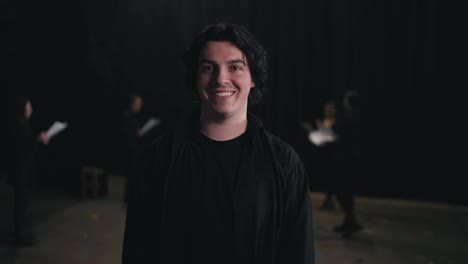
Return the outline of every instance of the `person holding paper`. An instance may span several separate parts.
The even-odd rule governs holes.
[[[360,123],[360,115],[359,94],[357,90],[349,90],[343,95],[341,107],[335,123],[332,130],[338,135],[338,139],[335,144],[335,152],[337,172],[336,185],[336,195],[345,215],[342,223],[334,228],[334,231],[341,233],[344,238],[348,238],[359,232],[364,228],[358,220],[355,213],[355,199],[357,188],[362,181],[361,174]]]
[[[323,202],[320,207],[320,209],[325,210],[334,209],[333,195],[335,194],[336,176],[336,166],[334,154],[335,154],[335,146],[334,141],[330,141],[318,146],[320,162],[319,163],[321,175],[324,178],[326,191],[326,196]],[[329,98],[324,105],[323,110],[323,117],[315,120],[316,127],[318,131],[328,130],[332,131],[332,127],[336,124],[336,113],[337,111],[335,101]]]
[[[14,214],[15,234],[16,244],[19,246],[31,246],[37,243],[37,236],[32,227],[30,216],[30,202],[36,168],[36,152],[39,144],[48,145],[49,139],[46,132],[41,132],[37,135],[34,134],[29,121],[33,111],[31,101],[25,97],[18,97],[16,103],[15,134],[15,156],[16,160],[15,167],[15,176],[12,182],[15,190],[15,205]]]
[[[122,135],[123,141],[125,145],[124,156],[125,160],[124,171],[126,181],[125,186],[124,199],[126,203],[133,187],[133,180],[142,143],[142,138],[145,132],[142,127],[142,123],[140,114],[143,107],[143,96],[137,93],[132,93],[128,99],[128,107],[123,116]]]

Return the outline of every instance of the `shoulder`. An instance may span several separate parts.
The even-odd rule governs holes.
[[[277,136],[266,130],[265,129],[264,135],[268,139],[272,154],[277,164],[283,166],[286,171],[288,171],[295,168],[301,164],[301,160],[299,156],[293,147],[288,143],[282,139]]]
[[[144,155],[147,156],[155,156],[159,154],[157,153],[164,153],[170,150],[173,141],[174,135],[173,131],[169,131],[155,138],[144,150]]]
[[[276,169],[278,178],[282,184],[286,191],[296,192],[299,189],[308,190],[308,174],[302,161],[300,157],[293,147],[288,143],[280,138],[274,135],[269,132],[266,132],[265,135],[269,142],[273,159]]]
[[[144,152],[146,156],[158,156],[163,157],[168,160],[172,155],[173,149],[179,149],[181,145],[187,142],[188,132],[183,129],[179,127],[175,127],[166,131],[162,134],[157,137],[145,148]]]
[[[27,120],[23,120],[16,123],[15,131],[16,135],[22,137],[26,136],[30,136],[31,133],[32,135],[32,130],[30,125],[28,121]]]

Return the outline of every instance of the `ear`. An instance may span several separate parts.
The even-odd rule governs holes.
[[[251,89],[255,87],[256,86],[254,81],[252,79],[251,84]]]

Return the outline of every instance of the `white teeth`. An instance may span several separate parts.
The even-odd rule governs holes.
[[[215,94],[216,96],[225,97],[232,95],[234,92],[216,92]]]

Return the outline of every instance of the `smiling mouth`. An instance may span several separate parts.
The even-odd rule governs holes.
[[[219,98],[224,98],[232,96],[235,92],[233,91],[227,91],[219,92],[213,91],[209,93],[213,95],[214,95]]]

